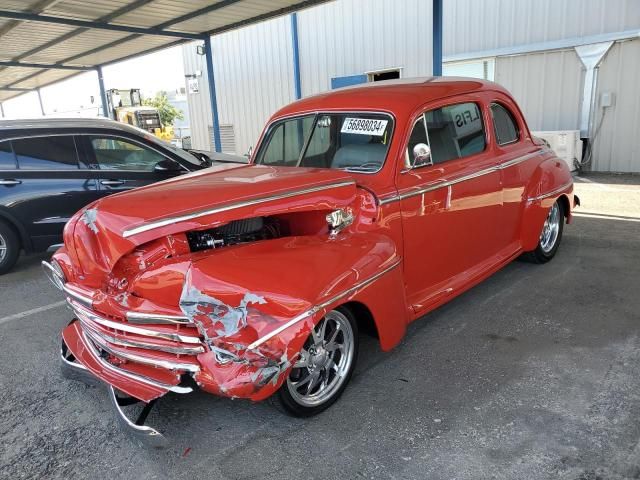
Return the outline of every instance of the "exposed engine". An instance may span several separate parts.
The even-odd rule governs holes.
[[[243,243],[276,238],[280,237],[280,226],[276,219],[262,217],[245,219],[233,221],[225,225],[213,229],[198,231],[191,231],[186,233],[187,238],[191,251],[194,252],[211,249]]]

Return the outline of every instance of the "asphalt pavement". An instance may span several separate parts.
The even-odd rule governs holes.
[[[163,397],[148,422],[169,436],[171,447],[160,451],[141,448],[120,430],[105,389],[63,379],[59,370],[60,331],[71,318],[58,293],[46,280],[38,264],[45,256],[22,257],[13,273],[0,277],[0,478],[69,478],[354,479],[514,479],[518,478],[583,480],[640,478],[640,186],[639,176],[587,176],[575,183],[583,204],[572,225],[565,226],[563,242],[555,260],[543,266],[516,261],[452,302],[412,324],[403,343],[390,353],[382,353],[373,340],[365,337],[356,373],[340,401],[322,415],[309,419],[293,419],[269,404],[223,399],[201,393]]]

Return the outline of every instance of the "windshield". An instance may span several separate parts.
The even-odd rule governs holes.
[[[384,163],[392,136],[393,120],[389,115],[374,113],[323,113],[297,117],[281,121],[272,125],[256,156],[256,163],[265,165],[301,167],[331,168],[360,173],[374,173],[380,170]]]

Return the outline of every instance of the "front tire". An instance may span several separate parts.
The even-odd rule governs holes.
[[[278,392],[279,401],[286,411],[294,416],[307,417],[315,415],[326,409],[338,399],[347,386],[355,367],[359,348],[357,323],[351,311],[343,306],[329,312],[315,326],[304,345],[299,358],[293,367],[287,379]]]
[[[562,238],[565,214],[562,202],[556,200],[549,210],[547,217],[544,222],[537,247],[535,250],[526,254],[525,258],[535,263],[541,264],[550,261],[555,255],[559,247]]]
[[[0,275],[7,273],[15,264],[18,258],[20,251],[20,242],[14,230],[6,223],[0,220]]]

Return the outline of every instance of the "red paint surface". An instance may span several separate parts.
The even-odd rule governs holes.
[[[94,299],[93,310],[125,324],[125,311],[181,315],[180,300],[187,277],[200,294],[220,302],[224,307],[200,306],[195,327],[151,325],[157,331],[185,331],[202,335],[205,353],[188,357],[147,352],[150,358],[171,358],[201,366],[194,378],[201,388],[213,394],[262,400],[275,392],[284,381],[313,325],[329,310],[347,302],[358,302],[371,311],[383,350],[391,349],[402,339],[408,323],[478,283],[524,251],[535,248],[548,209],[557,198],[566,196],[569,207],[574,205],[570,173],[565,164],[532,138],[517,106],[506,91],[493,83],[476,80],[435,79],[426,81],[406,81],[340,90],[298,101],[277,112],[270,122],[289,116],[316,111],[383,111],[395,116],[395,130],[385,165],[378,174],[355,174],[323,169],[225,165],[103,199],[89,207],[95,214],[95,224],[89,225],[80,211],[65,228],[65,247],[55,254],[70,282]],[[487,149],[482,153],[430,167],[405,172],[405,150],[414,120],[426,110],[464,101],[474,101],[481,107],[486,133]],[[284,237],[190,254],[185,231],[211,228],[238,219],[272,215],[287,229]],[[172,216],[349,180],[355,184],[274,200],[180,222],[124,238],[127,229]],[[87,352],[77,321],[64,330],[64,338],[75,357],[101,379],[147,402],[165,392],[117,377],[95,366]],[[513,110],[522,135],[518,142],[501,147],[496,144],[488,105],[496,100]],[[314,306],[321,304],[399,261],[399,265],[365,287],[350,293],[272,338],[252,352],[246,346]],[[351,208],[356,221],[332,239],[324,215],[338,208]],[[380,205],[380,201],[495,167],[495,171],[454,185]],[[161,381],[177,377],[180,373],[124,361],[121,366]],[[223,323],[218,319],[230,311],[245,323],[230,334],[221,334]],[[539,153],[522,163],[501,169],[503,163],[534,152]],[[247,294],[261,299],[247,304],[245,318],[240,309]],[[226,350],[235,359],[222,362],[215,352]],[[553,191],[557,194],[541,200],[528,200]],[[128,337],[132,335],[111,329],[110,334]]]

